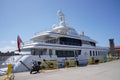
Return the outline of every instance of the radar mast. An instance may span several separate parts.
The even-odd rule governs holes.
[[[57,14],[58,14],[60,21],[60,26],[64,26],[65,28],[66,24],[65,17],[62,11],[60,10],[58,10]]]

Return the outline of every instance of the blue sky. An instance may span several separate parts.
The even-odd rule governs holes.
[[[38,32],[42,32],[47,30],[51,30],[53,24],[58,24],[59,22],[58,15],[57,17],[57,12],[59,9],[62,10],[65,15],[67,22],[68,26],[72,27],[76,29],[78,33],[81,33],[83,31],[85,32],[85,36],[86,35],[97,41],[99,46],[108,46],[109,44],[108,39],[110,38],[114,38],[115,42],[115,45],[120,45],[120,0],[0,0],[0,51],[4,51],[13,50],[17,48],[16,41],[17,35],[21,35],[20,36],[24,42],[29,41],[29,40],[34,34]]]

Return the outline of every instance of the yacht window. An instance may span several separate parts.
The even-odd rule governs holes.
[[[81,55],[81,50],[78,50],[78,55]]]
[[[97,50],[96,52],[96,57],[97,55]]]
[[[82,40],[82,44],[85,44],[90,45],[90,42]]]
[[[49,40],[44,41],[47,43],[54,43],[52,44],[58,43],[58,39],[51,39]]]
[[[93,56],[95,56],[94,50],[93,52]]]
[[[91,47],[92,46],[96,46],[96,45],[94,42],[90,42]]]
[[[82,40],[82,44],[87,44],[88,45],[95,46],[97,45],[93,42]]]
[[[52,50],[50,48],[49,53],[49,55],[52,55]]]
[[[57,57],[74,57],[74,51],[68,51],[56,50],[56,53]]]
[[[71,45],[81,46],[81,40],[77,39],[69,38],[65,37],[61,37],[60,40],[60,44]]]
[[[31,52],[32,55],[43,55],[43,52],[45,55],[46,50],[44,49],[32,49]]]
[[[90,50],[90,56],[92,56],[92,52]]]

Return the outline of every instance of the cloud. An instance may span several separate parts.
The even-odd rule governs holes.
[[[11,44],[15,44],[18,43],[14,40],[10,41]]]
[[[17,47],[17,42],[15,40],[11,40],[9,41],[0,41],[0,50],[1,52],[5,52],[10,51],[10,52],[16,50],[17,49],[16,45]]]
[[[4,52],[11,51],[9,52],[16,50],[16,47],[12,46],[7,46],[0,48],[1,53],[2,52]]]

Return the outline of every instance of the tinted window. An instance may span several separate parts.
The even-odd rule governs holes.
[[[92,56],[92,52],[90,50],[90,56]]]
[[[68,51],[56,50],[56,53],[57,57],[74,57],[74,52],[72,51]]]
[[[61,37],[60,40],[60,44],[71,45],[81,46],[81,40],[77,39],[69,38],[65,37]]]

